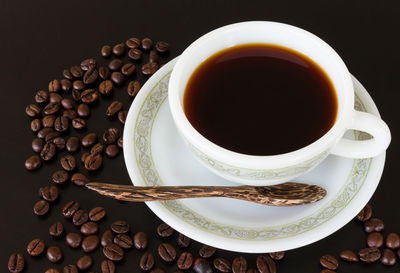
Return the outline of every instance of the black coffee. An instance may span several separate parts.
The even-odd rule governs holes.
[[[319,65],[299,52],[279,46],[266,44],[245,44],[223,50],[206,59],[194,72],[191,76],[185,89],[183,104],[185,113],[193,127],[205,137],[217,145],[236,152],[253,155],[274,155],[290,152],[311,144],[322,136],[331,128],[335,121],[337,112],[337,97],[332,83],[329,78]]]

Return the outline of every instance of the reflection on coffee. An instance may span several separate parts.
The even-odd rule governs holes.
[[[279,46],[267,44],[244,44],[225,49],[211,56],[198,66],[189,79],[184,94],[183,105],[185,114],[192,125],[199,133],[212,142],[231,151],[252,155],[275,155],[290,152],[311,144],[325,134],[334,124],[337,113],[337,98],[332,82],[320,66],[304,55],[293,50]]]

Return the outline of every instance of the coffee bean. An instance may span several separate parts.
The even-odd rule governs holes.
[[[72,84],[70,80],[66,79],[63,79],[59,82],[61,83],[61,87],[62,91],[67,92],[70,90],[71,90],[72,86]]]
[[[51,132],[45,136],[45,142],[52,142],[50,143],[54,144],[53,141],[55,138],[59,137],[59,133],[57,132],[53,132],[55,131]]]
[[[80,247],[82,240],[82,236],[80,234],[71,232],[73,233],[68,233],[66,236],[66,242],[69,246],[73,248],[77,248]]]
[[[137,250],[143,250],[147,248],[148,244],[148,238],[146,233],[142,232],[137,232],[134,236],[134,245]]]
[[[56,118],[54,125],[55,130],[59,132],[64,132],[68,130],[69,126],[69,119],[65,117],[61,116],[60,116]]]
[[[61,249],[57,246],[50,246],[47,250],[46,255],[49,261],[53,263],[59,262],[63,257],[63,254]]]
[[[149,38],[144,38],[143,40],[142,38],[141,44],[141,48],[146,51],[150,50],[152,48],[153,44],[152,40]]]
[[[174,233],[174,229],[169,226],[169,225],[165,223],[161,223],[157,228],[157,233],[161,238],[165,238],[169,237]]]
[[[85,255],[78,259],[78,260],[76,264],[79,270],[84,271],[85,271],[90,268],[93,264],[93,258],[91,256]]]
[[[116,56],[120,56],[124,54],[125,50],[125,46],[124,43],[120,43],[116,45],[115,45],[112,50],[112,51]]]
[[[71,265],[66,265],[63,269],[63,273],[78,273],[78,269],[75,265],[69,264]]]
[[[148,271],[149,271],[154,267],[155,261],[153,253],[147,252],[143,254],[140,259],[139,264],[140,269],[147,272]]]
[[[61,103],[61,102],[63,98],[60,94],[56,93],[50,93],[49,96],[49,102],[52,103]]]
[[[74,201],[68,201],[70,202],[66,203],[62,210],[62,212],[63,216],[67,218],[71,218],[75,213],[79,209],[80,205],[78,202]]]
[[[379,249],[375,247],[371,247],[373,248],[367,248],[361,249],[358,253],[360,260],[366,263],[371,263],[375,262],[379,260],[381,256],[381,253]]]
[[[382,234],[377,232],[373,232],[369,234],[367,238],[367,243],[368,247],[375,247],[380,248],[383,244],[384,238]]]
[[[123,234],[128,233],[130,229],[130,225],[125,221],[121,220],[117,221],[116,221],[111,224],[111,230],[116,233],[119,234]]]
[[[193,268],[194,272],[197,273],[213,273],[212,267],[211,266],[208,261],[202,258],[198,258],[194,261]]]
[[[285,254],[285,252],[283,251],[279,251],[281,252],[275,252],[269,253],[269,255],[272,259],[276,261],[281,260],[284,258]]]
[[[112,52],[112,50],[110,46],[106,45],[102,47],[101,50],[101,55],[106,58],[110,57]]]
[[[110,70],[106,67],[105,66],[101,66],[99,69],[99,77],[104,80],[108,79],[109,78],[111,74]]]
[[[56,152],[56,148],[54,144],[49,142],[47,142],[44,146],[40,154],[41,158],[45,161],[49,161],[50,160],[55,156]]]
[[[99,245],[99,237],[96,235],[90,235],[83,239],[82,243],[81,245],[84,252],[89,253],[94,251]]]
[[[74,107],[74,103],[73,100],[67,98],[63,98],[61,101],[61,104],[63,108],[68,109],[72,109]]]
[[[32,256],[38,256],[43,252],[45,248],[45,244],[43,240],[39,239],[34,239],[28,244],[27,249],[27,253]]]
[[[86,185],[89,181],[89,177],[88,179],[84,174],[80,173],[74,173],[71,177],[71,182],[78,186],[82,186]]]
[[[89,154],[89,152],[84,152],[81,156],[81,161],[83,164]]]
[[[60,103],[58,102],[51,102],[45,106],[43,110],[43,113],[47,115],[51,115],[54,114],[58,112],[60,108]]]
[[[221,258],[215,258],[213,262],[214,267],[219,271],[225,273],[227,273],[231,271],[231,264],[227,259]]]
[[[89,218],[90,220],[95,222],[99,221],[105,217],[106,215],[106,210],[102,207],[95,207],[89,211]]]
[[[371,218],[372,214],[372,209],[370,205],[368,203],[358,214],[357,216],[358,220],[363,221],[361,222],[365,222],[367,221]]]
[[[256,262],[257,268],[260,273],[276,273],[276,265],[275,263],[269,256],[265,255],[259,255],[256,260]]]
[[[156,50],[161,53],[163,53],[169,50],[169,44],[165,42],[161,41],[158,41],[155,46]]]
[[[99,73],[98,75],[98,70],[94,68],[92,68],[85,72],[85,73],[83,77],[83,82],[88,85],[93,83],[98,79]]]
[[[89,133],[82,138],[81,143],[83,147],[87,148],[92,146],[96,143],[98,142],[98,138],[96,134],[94,133]]]
[[[82,92],[81,97],[81,101],[84,103],[90,104],[96,101],[97,101],[98,97],[98,93],[93,89],[86,89],[86,90]]]
[[[64,227],[61,222],[58,221],[50,226],[49,230],[49,234],[54,237],[59,237],[63,234],[64,230]]]
[[[80,226],[88,221],[89,217],[88,218],[88,213],[84,210],[82,209],[80,209],[74,213],[72,219],[73,224],[76,226]]]
[[[142,66],[142,73],[147,76],[149,76],[155,73],[159,68],[159,67],[158,63],[154,62],[150,62],[143,65]]]
[[[36,155],[29,157],[25,162],[25,167],[27,170],[32,171],[36,170],[41,167],[41,164],[42,162],[40,157]]]
[[[85,83],[81,80],[75,80],[73,83],[73,89],[78,91],[82,91],[85,87]]]
[[[49,134],[54,132],[55,131],[51,128],[45,128],[41,129],[39,132],[38,130],[37,136],[38,138],[43,139]]]
[[[381,220],[377,218],[371,218],[371,219],[366,222],[365,222],[364,226],[364,230],[368,233],[374,232],[381,232],[384,228],[384,222]]]
[[[209,258],[213,256],[216,251],[216,248],[206,245],[202,245],[202,246],[199,250],[199,256],[203,258]]]
[[[42,124],[41,120],[37,119],[33,119],[35,120],[32,120],[30,125],[31,129],[33,132],[37,132],[42,128]]]
[[[50,268],[46,270],[45,273],[60,273],[60,271],[58,269],[54,268]]]
[[[48,115],[43,117],[41,123],[42,121],[42,126],[45,128],[51,128],[55,125],[54,124],[56,117],[55,115]]]
[[[72,66],[70,69],[71,74],[76,78],[81,78],[83,74],[83,71],[80,66]]]
[[[122,60],[118,59],[113,59],[115,60],[110,61],[108,65],[108,68],[113,71],[119,70],[122,66],[123,64]]]
[[[128,48],[136,48],[140,46],[140,40],[138,38],[134,37],[130,38],[125,42],[125,43]]]
[[[129,82],[127,89],[127,92],[129,96],[133,97],[137,95],[141,87],[140,82],[136,80]]]
[[[55,138],[54,138],[52,142],[54,143],[52,144],[55,144],[57,150],[61,150],[65,148],[65,139],[61,137],[57,137]]]
[[[85,235],[93,235],[97,233],[99,228],[97,224],[93,222],[85,222],[80,228],[80,232]]]
[[[114,262],[111,261],[107,259],[106,259],[101,262],[101,267],[102,273],[115,273],[115,266]]]
[[[40,196],[45,200],[49,202],[53,202],[58,199],[59,193],[59,192],[56,186],[46,186],[40,189]]]
[[[60,91],[61,87],[59,80],[55,79],[55,80],[50,81],[48,85],[48,88],[49,92],[56,92]]]
[[[124,249],[130,249],[133,245],[133,241],[131,237],[125,234],[117,234],[114,238],[113,240],[114,244],[118,245],[119,246]]]
[[[191,253],[187,252],[183,252],[179,257],[177,260],[177,267],[182,270],[187,270],[192,266],[193,262],[193,256]]]
[[[66,109],[68,110],[64,110],[62,116],[68,118],[70,120],[72,120],[78,117],[76,111],[73,109]],[[81,98],[77,99],[80,100],[80,99]]]
[[[117,145],[115,144],[110,144],[112,145],[108,145],[105,150],[105,154],[106,154],[108,158],[115,158],[119,153],[119,149]]]
[[[111,80],[106,80],[102,81],[99,85],[99,92],[104,95],[107,95],[111,93],[113,89],[113,85]]]
[[[19,253],[12,253],[14,254],[10,255],[8,262],[8,270],[12,273],[17,273],[21,272],[24,268],[24,266],[25,264],[23,255]]]
[[[86,158],[84,163],[85,169],[90,171],[94,171],[100,168],[102,164],[102,156],[99,154],[89,154]]]
[[[70,155],[64,155],[60,160],[61,165],[64,170],[69,171],[73,171],[76,167],[76,161],[74,157]]]
[[[158,55],[156,51],[155,50],[151,50],[149,54],[149,62],[158,62]]]
[[[140,60],[142,58],[142,54],[143,54],[141,50],[137,48],[133,48],[129,50],[128,53],[129,58],[133,59],[134,60]]]
[[[396,256],[392,249],[383,249],[382,251],[382,255],[380,259],[381,263],[388,266],[392,266],[395,265],[396,261]]]
[[[108,128],[108,129],[104,131],[103,135],[103,139],[107,144],[111,144],[116,142],[118,138],[119,134],[119,130],[116,128]]]
[[[114,234],[111,230],[107,230],[102,234],[101,239],[101,244],[103,247],[109,244],[113,243],[114,235]]]
[[[331,255],[325,255],[320,258],[320,263],[323,267],[331,270],[335,270],[337,269],[339,264],[337,259]]]
[[[77,112],[80,117],[88,117],[90,114],[90,109],[88,105],[86,104],[79,104],[77,108]]]
[[[68,173],[64,170],[56,170],[52,175],[52,181],[57,184],[62,184],[68,181],[69,177]]]
[[[77,152],[79,148],[80,144],[80,141],[78,137],[72,136],[73,137],[69,137],[66,142],[66,148],[68,152],[73,153]]]
[[[25,112],[29,117],[35,117],[39,116],[41,111],[40,107],[34,104],[31,104],[26,107]]]
[[[44,103],[48,101],[49,95],[46,91],[42,90],[39,90],[35,95],[35,102],[39,104]]]
[[[109,117],[111,117],[118,113],[122,108],[123,106],[122,102],[117,101],[113,101],[108,107],[106,111],[106,115]]]
[[[351,262],[358,262],[358,260],[359,260],[357,256],[353,251],[349,250],[345,250],[340,253],[340,258],[346,261]]]
[[[40,153],[43,148],[44,144],[44,141],[42,139],[36,138],[32,141],[32,150],[35,152]]]
[[[240,256],[234,259],[232,263],[232,272],[235,273],[246,273],[247,269],[247,261],[244,257]]]
[[[72,80],[74,76],[72,74],[69,70],[70,69],[64,69],[62,73],[63,77],[69,80]]]
[[[94,59],[88,58],[90,59],[86,59],[81,62],[80,66],[83,71],[86,71],[92,68],[96,68],[97,64],[96,60]]]
[[[126,110],[122,110],[118,112],[118,117],[119,121],[123,124],[125,124],[126,119],[128,112]]]
[[[34,204],[33,210],[36,215],[41,216],[47,214],[49,210],[50,209],[49,204],[46,200],[40,200]]]
[[[122,74],[126,76],[130,76],[135,72],[135,68],[136,68],[134,64],[130,63],[126,63],[128,64],[123,65],[121,69]]]
[[[103,247],[103,253],[105,257],[112,261],[118,261],[122,260],[124,256],[124,252],[122,248],[112,243],[111,244],[107,244],[107,245]]]
[[[86,127],[87,125],[85,120],[81,118],[76,118],[72,120],[72,124],[73,128],[78,129],[76,130],[80,130]]]
[[[97,154],[101,154],[103,152],[104,148],[104,146],[100,143],[96,143],[98,144],[93,145],[90,151],[90,154],[94,155]]]
[[[125,80],[125,78],[123,74],[119,72],[113,72],[111,75],[111,80],[115,83],[119,85],[121,85]]]
[[[400,248],[400,236],[396,233],[391,233],[387,235],[385,242],[386,247],[394,250]]]
[[[167,243],[163,243],[158,246],[158,253],[161,259],[162,259],[166,262],[172,262],[176,257],[176,251],[173,246]]]
[[[119,148],[120,147],[122,150],[123,146],[123,137],[121,137],[117,140],[117,144]]]
[[[191,242],[191,239],[188,237],[180,233],[179,234],[177,242],[178,246],[183,247],[181,248],[185,248],[189,246]]]

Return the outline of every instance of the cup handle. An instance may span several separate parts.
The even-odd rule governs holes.
[[[351,140],[342,138],[335,147],[331,150],[331,154],[333,154],[349,158],[368,158],[377,156],[386,150],[390,142],[391,138],[390,130],[385,122],[379,118],[371,114],[354,110],[352,122],[347,128],[357,130],[370,134],[373,138],[366,140]]]

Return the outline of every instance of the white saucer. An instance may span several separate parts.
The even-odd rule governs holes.
[[[239,200],[216,198],[187,199],[175,201],[146,202],[150,209],[173,228],[197,241],[219,248],[233,251],[255,253],[270,252],[293,249],[312,243],[329,235],[348,223],[364,206],[372,196],[379,182],[385,162],[385,153],[373,159],[354,160],[334,156],[330,156],[316,168],[295,181],[321,185],[327,190],[328,194],[324,199],[314,204],[295,207],[270,207]],[[126,121],[124,132],[124,155],[127,168],[131,179],[135,185],[236,185],[219,177],[204,168],[190,153],[178,133],[172,119],[167,98],[169,77],[177,58],[176,58],[163,67],[147,81],[133,102]],[[353,77],[356,96],[355,109],[371,112],[379,116],[376,106],[363,86]],[[365,134],[351,131],[346,135],[350,138],[369,138]]]

